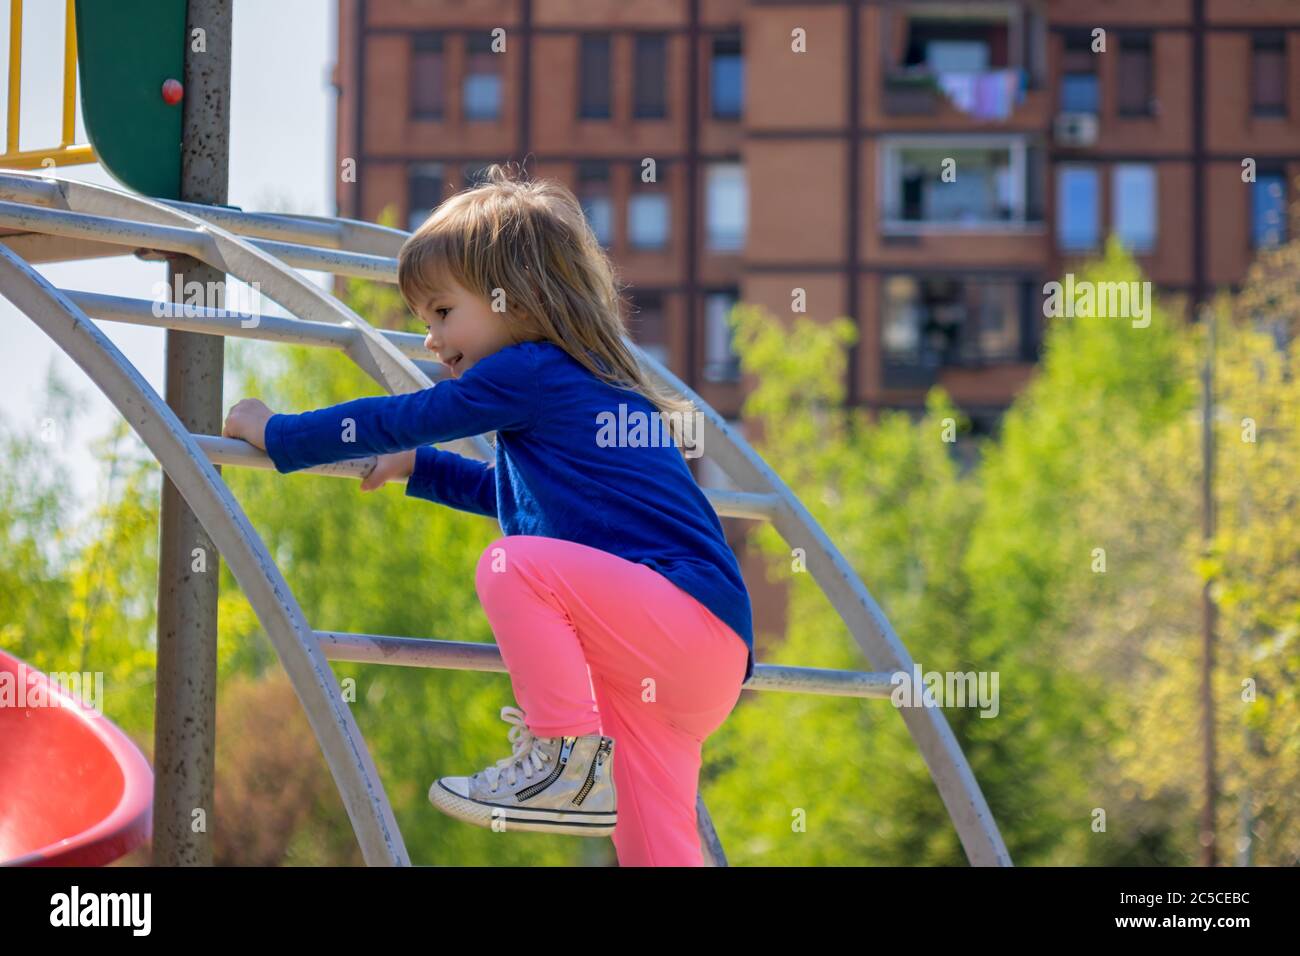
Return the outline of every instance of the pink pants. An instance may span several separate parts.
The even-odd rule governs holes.
[[[615,740],[613,764],[619,818],[612,836],[620,866],[704,866],[695,809],[703,741],[723,723],[739,699],[748,653],[745,641],[699,602],[653,569],[592,547],[550,537],[519,535],[499,538],[484,550],[476,570],[476,588],[510,675],[516,699],[530,730],[540,737],[602,733]]]

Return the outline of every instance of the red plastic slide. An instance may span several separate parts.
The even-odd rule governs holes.
[[[0,866],[100,866],[117,859],[151,838],[153,773],[140,749],[115,725],[22,661],[0,650]]]

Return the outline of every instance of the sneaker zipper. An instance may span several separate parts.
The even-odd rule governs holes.
[[[573,805],[581,805],[599,777],[601,768],[610,749],[610,741],[605,737],[601,742],[596,752],[595,757],[588,771],[587,777],[582,787],[573,800]]]
[[[516,800],[520,801],[528,799],[550,786],[563,772],[576,738],[572,737],[565,737],[562,742],[562,746],[556,763],[548,777],[534,785],[516,793]]]

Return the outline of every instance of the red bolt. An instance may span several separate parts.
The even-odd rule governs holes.
[[[173,78],[169,78],[162,85],[162,96],[165,102],[169,105],[175,105],[181,101],[184,92],[182,84],[177,80]]]

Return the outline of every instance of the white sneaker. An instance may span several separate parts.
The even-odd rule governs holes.
[[[600,734],[539,738],[528,729],[521,710],[508,705],[501,710],[502,719],[513,725],[508,735],[513,747],[512,755],[473,775],[441,777],[430,786],[429,799],[437,809],[466,822],[500,831],[544,832],[596,837],[610,836],[617,822],[616,797],[612,767],[614,739]]]

